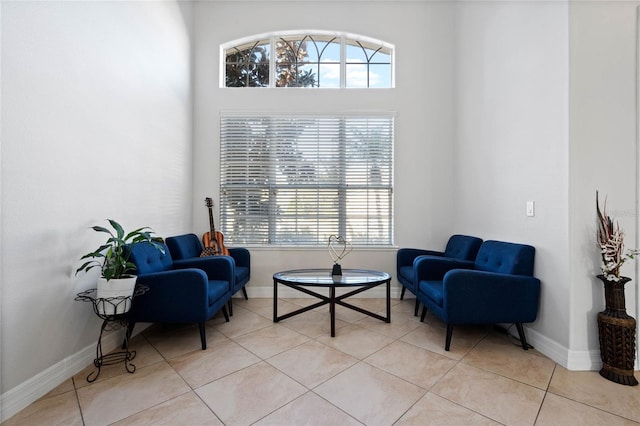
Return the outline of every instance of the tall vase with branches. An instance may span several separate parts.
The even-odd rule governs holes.
[[[602,274],[596,276],[604,283],[605,293],[605,310],[597,314],[601,358],[603,364],[599,374],[614,382],[626,385],[637,385],[638,382],[634,376],[636,320],[626,313],[624,286],[631,278],[621,276],[620,270],[625,261],[632,259],[640,253],[638,249],[624,250],[624,234],[617,221],[612,220],[606,213],[606,203],[600,210],[599,195],[596,190],[596,204],[598,223],[597,240],[601,255],[601,266]]]
[[[596,191],[596,202],[598,221],[598,230],[597,234],[598,244],[600,248],[602,261],[601,266],[602,272],[606,279],[613,281],[620,281],[620,268],[627,260],[634,259],[634,256],[640,254],[640,250],[636,249],[630,249],[624,252],[624,234],[618,223],[613,221],[606,213],[606,198],[605,204],[602,210],[600,208],[598,191]]]

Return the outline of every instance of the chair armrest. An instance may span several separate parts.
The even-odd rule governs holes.
[[[133,299],[130,317],[133,321],[150,322],[174,322],[178,320],[186,322],[199,322],[207,319],[201,317],[206,316],[208,304],[208,280],[206,274],[201,269],[181,269],[147,274],[138,276],[137,283],[149,287],[148,291],[141,295],[137,296]]]
[[[449,322],[454,323],[523,323],[536,321],[540,292],[540,280],[534,277],[517,275],[503,274],[483,271],[455,269],[445,274],[443,282],[443,305],[447,311],[446,314]]]
[[[416,257],[424,255],[437,256],[442,256],[445,254],[442,252],[422,249],[410,248],[402,248],[397,251],[397,264],[401,266],[407,266],[412,265]]]
[[[474,262],[438,256],[428,256],[420,256],[415,259],[413,264],[414,270],[415,281],[418,282],[425,280],[442,280],[447,272],[454,269],[473,269]]]
[[[233,283],[234,278],[235,260],[230,256],[208,256],[206,257],[192,258],[179,260],[175,260],[173,263],[174,270],[189,268],[196,268],[205,272],[209,280],[221,280]]]
[[[405,266],[409,266],[413,265],[415,258],[422,255],[441,256],[445,253],[436,251],[430,250],[411,248],[402,248],[397,251],[396,260],[396,271],[398,276],[400,276],[400,268]]]
[[[245,267],[250,269],[250,253],[248,249],[240,247],[229,247],[228,249],[231,256],[234,258],[236,266]]]

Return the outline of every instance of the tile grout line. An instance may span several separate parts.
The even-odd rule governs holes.
[[[362,358],[355,357],[337,348],[328,345],[318,339],[326,336],[321,334],[315,337],[309,336],[283,324],[287,328],[309,339],[290,348],[264,358],[250,350],[236,341],[237,338],[244,336],[249,332],[232,337],[218,331],[222,336],[258,358],[260,360],[222,377],[226,377],[262,362],[272,367],[290,379],[302,386],[307,391],[255,421],[259,421],[306,395],[311,393],[320,398],[341,412],[360,423],[362,423],[352,415],[338,407],[315,392],[318,387],[348,370],[362,363],[424,390],[422,396],[403,412],[392,423],[396,423],[415,407],[417,403],[430,393],[478,415],[496,422],[500,422],[466,406],[432,392],[433,388],[439,384],[452,370],[461,364],[478,369],[532,388],[542,390],[544,393],[532,424],[538,423],[545,402],[550,394],[598,411],[624,420],[635,421],[630,418],[612,411],[594,406],[573,397],[569,397],[550,390],[552,382],[559,371],[558,363],[554,363],[552,372],[544,388],[539,387],[526,383],[519,379],[510,377],[504,373],[500,373],[489,370],[482,366],[476,366],[470,363],[469,355],[491,336],[491,333],[486,333],[476,342],[458,359],[454,359],[401,339],[414,332],[419,326],[396,337],[385,334],[357,323],[368,317],[364,317],[357,320],[343,320],[347,326],[355,326],[359,329],[379,335],[390,339],[391,341]],[[325,379],[312,388],[305,385],[267,361],[289,350],[299,347],[309,342],[315,342],[356,359],[355,363]],[[397,342],[410,345],[455,362],[428,388],[425,388],[395,374],[373,365],[367,360]],[[197,393],[197,389],[207,384],[195,388],[171,365],[170,360],[148,338],[146,333],[138,333],[147,345],[160,355],[161,359],[141,368],[146,368],[164,361],[187,386],[191,390],[130,415],[127,418],[146,410],[157,406],[192,392],[223,425],[224,423],[215,412]],[[86,426],[85,416],[79,400],[79,390],[87,387],[92,384],[78,387],[76,378],[74,375],[71,379],[81,422]],[[242,309],[269,320],[273,319],[251,309],[248,305],[237,305]],[[126,372],[122,372],[112,377],[108,377],[97,383],[103,383],[126,374]],[[402,302],[392,304],[392,308],[401,304]],[[269,325],[251,331],[258,331],[269,326]],[[264,311],[265,307],[259,308]],[[213,381],[223,378],[219,377]],[[411,315],[407,310],[406,314]]]

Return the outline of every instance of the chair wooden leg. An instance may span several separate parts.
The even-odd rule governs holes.
[[[418,316],[418,313],[420,304],[419,300],[416,295],[414,312],[414,316]]]
[[[529,345],[526,340],[525,332],[522,323],[516,323],[516,326],[521,343],[524,350],[528,350],[530,346]]]
[[[427,309],[426,305],[424,305],[422,311],[420,321],[423,322],[424,322],[425,316],[426,318]]]
[[[229,316],[233,316],[233,309],[232,298],[230,298],[227,304],[229,309]]]
[[[226,322],[229,322],[229,315],[228,315],[226,307],[223,305],[221,309],[224,316]]]
[[[248,297],[247,292],[245,287],[242,287],[242,290],[245,300],[248,300]]]
[[[401,294],[400,296],[400,300],[403,300],[406,288],[407,287],[402,286]]]
[[[204,322],[200,322],[199,324],[198,322],[199,327],[202,350],[206,350],[206,337],[205,326]]]
[[[445,351],[449,351],[450,350],[450,346],[453,329],[453,324],[447,324],[446,340],[445,347]]]

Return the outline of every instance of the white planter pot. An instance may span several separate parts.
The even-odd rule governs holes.
[[[98,278],[97,287],[97,306],[99,314],[110,315],[116,315],[123,314],[129,311],[136,282],[138,276],[128,276],[130,277],[119,279],[112,279],[108,281],[102,277]]]

